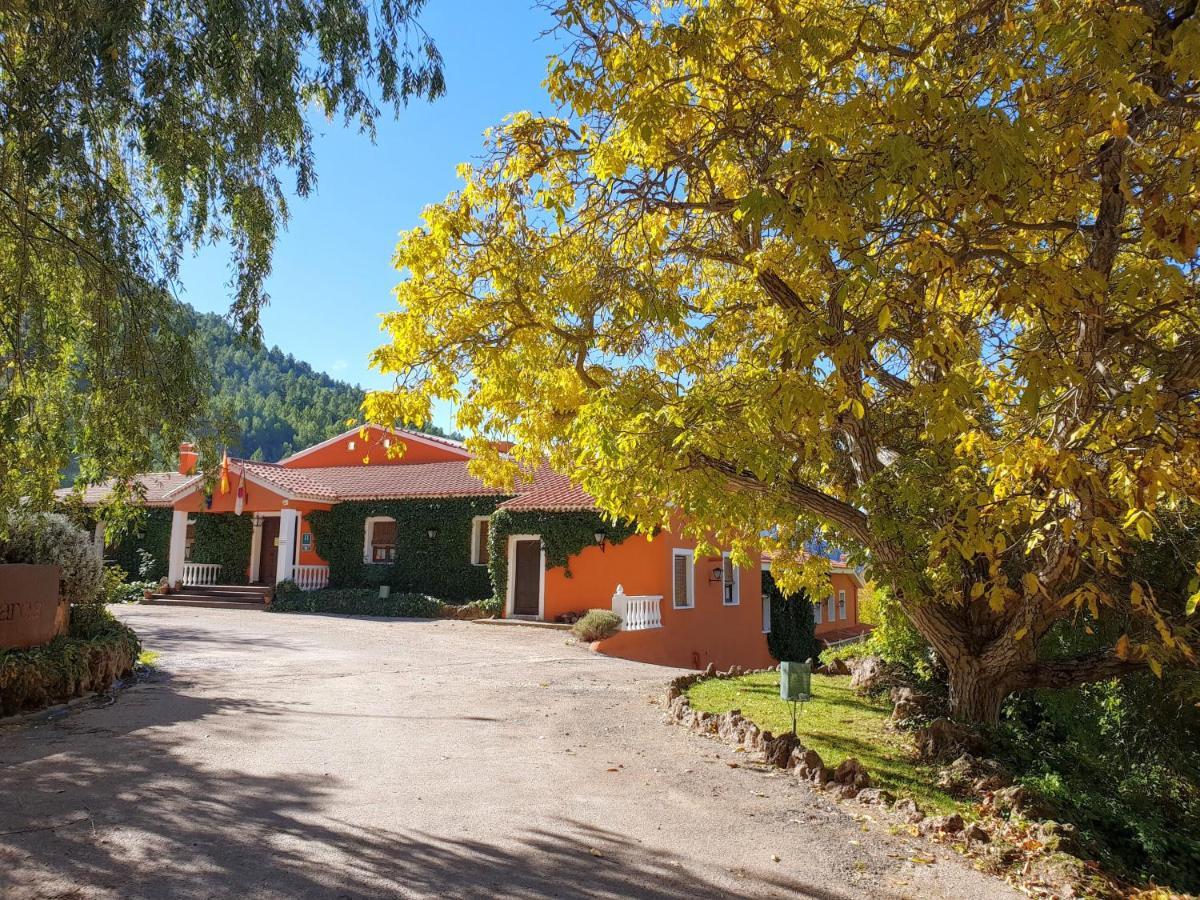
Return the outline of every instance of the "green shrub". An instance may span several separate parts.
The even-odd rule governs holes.
[[[91,691],[106,691],[116,679],[130,672],[140,653],[140,643],[135,633],[117,620],[100,604],[72,607],[69,632],[43,646],[26,650],[0,651],[0,714],[7,715],[63,702]]]
[[[135,602],[141,599],[147,589],[153,590],[157,586],[155,582],[149,581],[127,581],[125,570],[118,565],[104,566],[99,597],[99,601],[104,604],[113,604]]]
[[[997,754],[1023,775],[1021,780],[1047,798],[1055,806],[1055,817],[1075,824],[1083,842],[1108,868],[1135,879],[1153,878],[1180,891],[1200,892],[1200,696],[1200,674],[1167,671],[1161,681],[1148,672],[1070,690],[1029,692],[1010,699],[997,735]]]
[[[572,631],[579,640],[589,643],[608,638],[617,633],[621,623],[621,618],[611,610],[599,609],[590,609],[572,627]]]
[[[350,588],[338,588],[304,592],[287,590],[281,597],[277,590],[269,609],[275,612],[297,612],[386,617],[438,618],[442,615],[443,601],[422,594],[396,593],[386,598],[379,598],[377,590]]]
[[[763,592],[770,597],[771,631],[767,634],[768,650],[776,660],[802,662],[816,658],[821,646],[815,635],[815,621],[813,604],[806,593],[802,591],[786,597],[776,585],[770,572],[762,572]]]
[[[64,515],[52,513],[23,513],[10,517],[8,537],[0,545],[0,558],[3,562],[59,566],[62,571],[63,596],[72,604],[83,604],[97,601],[102,579],[102,562],[88,534],[77,527]]]

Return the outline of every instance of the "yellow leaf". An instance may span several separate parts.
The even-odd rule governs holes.
[[[1014,633],[1014,639],[1019,642],[1028,632],[1028,627],[1023,626]]]
[[[1027,572],[1022,577],[1022,583],[1027,594],[1030,595],[1037,593],[1039,586],[1039,580],[1035,574]]]
[[[1129,640],[1128,635],[1122,635],[1118,640],[1115,648],[1115,652],[1118,657],[1122,659],[1129,659]]]
[[[1160,663],[1154,658],[1148,659],[1148,664],[1151,669],[1158,678],[1162,679],[1162,668]]]
[[[1128,123],[1122,119],[1114,117],[1110,125],[1110,131],[1115,137],[1124,138],[1128,136]]]
[[[892,320],[890,309],[886,304],[880,308],[878,319],[878,327],[881,332],[886,331],[890,325]]]

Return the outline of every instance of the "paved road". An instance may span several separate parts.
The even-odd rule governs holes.
[[[909,862],[916,845],[871,828],[784,775],[726,766],[735,756],[714,742],[663,723],[662,686],[674,670],[600,657],[568,643],[561,631],[483,626],[462,622],[396,622],[220,610],[127,607],[120,613],[161,656],[159,676],[122,693],[112,706],[86,705],[60,717],[0,726],[0,897],[122,897],[126,898],[435,896],[590,897],[1007,897],[1008,890],[949,855],[930,866]]]

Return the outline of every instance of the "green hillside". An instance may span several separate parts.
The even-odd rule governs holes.
[[[198,359],[212,369],[213,388],[212,401],[213,413],[232,424],[237,435],[230,446],[230,454],[276,461],[294,451],[314,444],[345,430],[347,420],[358,420],[364,392],[361,387],[333,378],[275,346],[255,348],[239,338],[237,330],[217,314],[195,314],[195,339]],[[428,433],[444,435],[442,430],[429,426]]]

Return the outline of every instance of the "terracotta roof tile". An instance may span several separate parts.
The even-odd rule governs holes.
[[[596,509],[594,498],[565,476],[544,467],[536,476],[534,482],[523,487],[518,484],[518,496],[501,504],[499,508],[511,511],[588,511]]]
[[[264,479],[281,485],[294,493],[316,498],[340,500],[387,499],[424,497],[503,496],[509,492],[487,486],[467,472],[467,460],[416,464],[337,466],[296,469],[258,464],[247,464],[247,470]]]
[[[135,480],[145,489],[145,506],[169,506],[171,501],[165,496],[190,480],[193,476],[171,471],[145,473],[138,475]],[[82,493],[83,503],[88,506],[99,505],[109,498],[115,485],[115,481],[111,479],[100,483],[86,487]],[[57,499],[64,500],[74,492],[70,487],[55,491]]]

